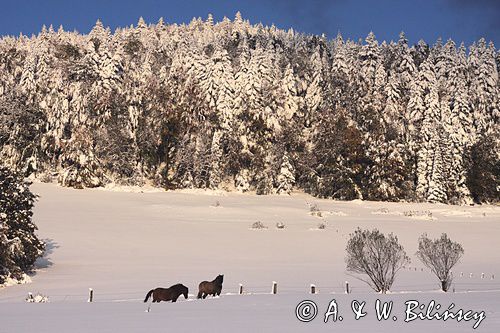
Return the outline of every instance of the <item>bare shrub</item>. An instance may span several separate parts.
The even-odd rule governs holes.
[[[254,222],[251,227],[253,229],[267,229],[267,227],[260,221],[256,221],[258,222]]]
[[[459,243],[451,241],[448,237],[446,233],[443,233],[439,239],[432,240],[428,238],[426,234],[423,234],[419,239],[419,246],[416,255],[423,263],[429,269],[437,276],[440,281],[442,291],[447,292],[451,285],[453,278],[451,271],[452,268],[457,264],[464,253],[464,249]]]
[[[324,223],[319,223],[318,225],[318,229],[321,230],[327,229],[326,228],[326,224]]]
[[[310,212],[311,215],[313,216],[322,217],[322,213],[320,208],[319,208],[318,204],[314,203],[313,204],[309,204]]]
[[[403,248],[398,242],[398,238],[391,233],[386,236],[376,229],[372,231],[358,229],[351,235],[346,248],[347,254],[346,259],[347,271],[359,274],[367,275],[369,279],[356,277],[367,284],[377,292],[385,293],[389,291],[395,279],[397,272],[406,264],[410,262],[410,260]]]
[[[404,212],[404,216],[409,217],[419,217],[424,218],[433,219],[433,217],[432,212],[427,210],[425,211],[415,211],[409,210],[411,211],[406,211]]]
[[[279,229],[283,229],[285,228],[285,224],[281,222],[277,222],[279,223],[276,223],[276,228]]]
[[[32,293],[29,293],[25,301],[29,303],[48,303],[49,301],[49,300],[48,296],[43,295],[39,293],[37,293],[34,297]]]
[[[389,214],[389,209],[388,209],[384,207],[382,208],[380,208],[372,212],[372,214]]]

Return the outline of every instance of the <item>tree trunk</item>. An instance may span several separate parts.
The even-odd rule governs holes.
[[[446,292],[448,291],[448,287],[447,282],[446,280],[441,280],[441,287],[442,291]]]

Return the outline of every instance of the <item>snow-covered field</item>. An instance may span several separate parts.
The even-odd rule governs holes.
[[[0,333],[21,332],[90,332],[197,331],[266,331],[350,331],[391,332],[403,329],[408,332],[471,332],[475,321],[458,321],[416,320],[405,324],[405,302],[412,299],[427,304],[434,299],[445,311],[452,302],[456,309],[484,311],[486,316],[477,330],[481,332],[497,332],[500,326],[500,207],[488,206],[463,207],[434,204],[412,204],[322,200],[298,193],[291,196],[259,196],[243,194],[199,191],[167,192],[114,189],[76,190],[49,184],[34,184],[31,189],[40,196],[34,216],[40,235],[48,244],[46,257],[38,262],[38,269],[31,283],[0,289]],[[347,237],[357,226],[395,233],[412,259],[412,264],[400,272],[390,295],[379,295],[345,272],[344,254]],[[436,279],[415,257],[418,237],[425,232],[433,238],[444,232],[464,246],[465,255],[455,270],[454,293],[440,293]],[[149,305],[142,302],[147,291],[158,286],[166,287],[179,282],[189,287],[191,296],[187,301],[182,298],[176,303],[152,304],[150,312],[145,312]],[[220,298],[201,300],[194,299],[199,281],[212,279],[224,273],[224,289]],[[304,299],[314,300],[318,307],[318,315],[311,323],[300,322],[295,316],[296,306]],[[376,298],[395,302],[390,320],[377,322],[374,309]],[[342,321],[323,323],[323,317],[332,299],[337,301]],[[355,321],[351,306],[353,300],[366,301],[366,317]],[[49,296],[50,303],[25,303],[28,292]],[[268,229],[254,230],[249,226],[260,220]],[[278,281],[278,295],[270,295],[272,281]],[[88,288],[94,289],[94,303],[87,303]],[[309,295],[309,287],[313,282],[320,294]],[[352,294],[343,294],[346,279],[350,284]],[[244,285],[245,295],[237,295],[239,283]],[[285,229],[276,229],[277,222],[285,223]],[[326,223],[326,229],[318,230],[319,223]],[[320,209],[311,214],[311,204]]]

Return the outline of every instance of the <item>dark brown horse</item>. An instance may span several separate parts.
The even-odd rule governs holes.
[[[218,275],[214,280],[210,282],[206,281],[201,282],[199,285],[199,292],[197,296],[198,299],[202,298],[204,299],[209,295],[215,296],[215,295],[219,296],[221,292],[222,288],[223,279],[224,275]]]
[[[189,298],[188,297],[188,288],[182,284],[177,284],[167,288],[157,288],[149,291],[146,296],[143,302],[147,302],[151,295],[153,296],[153,302],[168,301],[176,302],[180,295],[184,295],[185,299]]]

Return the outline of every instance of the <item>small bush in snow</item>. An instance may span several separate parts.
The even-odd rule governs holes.
[[[382,208],[378,209],[372,212],[375,214],[388,214],[389,212],[390,211],[386,208]]]
[[[318,229],[321,230],[327,229],[326,228],[326,224],[324,223],[319,223],[318,225]]]
[[[253,229],[267,229],[267,227],[260,221],[256,221],[258,222],[254,222],[251,227]]]
[[[221,205],[219,200],[217,200],[213,206],[216,207],[220,207]]]
[[[48,303],[49,301],[49,300],[48,296],[46,296],[39,294],[39,293],[34,296],[30,293],[29,293],[26,299],[26,302],[31,303]]]
[[[439,239],[432,240],[428,238],[426,234],[424,234],[420,237],[418,250],[416,254],[426,267],[430,269],[438,278],[441,284],[441,288],[444,292],[448,291],[453,279],[451,272],[451,269],[457,264],[464,253],[464,249],[459,243],[451,241],[448,237],[446,233],[443,233]]]
[[[359,274],[367,275],[368,279],[356,277],[366,283],[376,291],[382,293],[389,291],[395,279],[397,272],[409,262],[410,260],[403,248],[398,242],[398,238],[391,233],[386,236],[376,229],[371,231],[367,230],[358,229],[351,235],[346,248],[347,254],[346,259],[347,271]]]
[[[406,211],[404,212],[404,216],[411,217],[425,217],[431,219],[433,218],[432,212],[428,211]]]
[[[310,210],[310,214],[313,216],[322,217],[322,214],[320,209],[318,205],[319,204],[314,203],[309,205]]]
[[[276,228],[279,229],[283,229],[285,228],[285,224],[281,222],[277,222],[279,223],[276,223]]]

